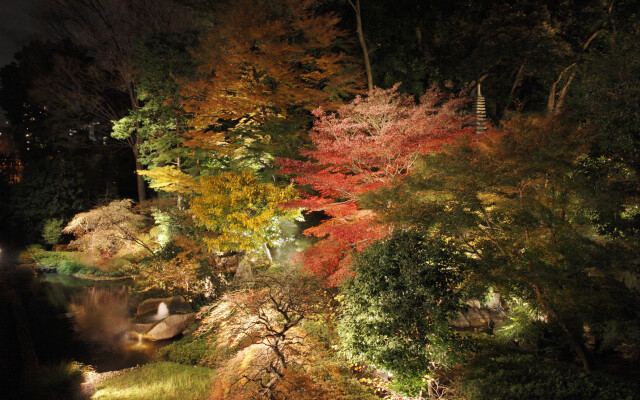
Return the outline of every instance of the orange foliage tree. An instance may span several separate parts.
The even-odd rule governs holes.
[[[218,344],[230,348],[240,348],[234,357],[228,362],[213,388],[213,394],[216,399],[257,399],[280,400],[290,398],[315,398],[313,397],[290,396],[294,386],[304,383],[299,394],[305,392],[319,395],[323,392],[310,380],[290,370],[294,365],[301,369],[309,362],[308,354],[311,350],[310,343],[307,339],[307,333],[300,329],[301,321],[316,317],[322,310],[320,288],[317,280],[313,277],[295,274],[261,275],[250,283],[257,288],[235,293],[229,296],[228,305],[220,308],[215,314],[204,320],[205,325],[214,322],[221,324],[217,336]]]
[[[314,0],[240,0],[229,2],[218,9],[215,26],[202,39],[201,46],[195,54],[201,63],[198,79],[183,84],[184,109],[194,117],[191,124],[193,129],[184,145],[219,150],[229,141],[225,129],[264,123],[272,118],[280,119],[359,91],[359,76],[352,60],[335,44],[343,41],[343,33],[337,28],[338,18],[330,14],[319,15],[313,11]]]

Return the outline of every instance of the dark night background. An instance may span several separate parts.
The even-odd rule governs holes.
[[[5,0],[0,3],[0,65],[4,65],[8,64],[14,59],[14,55],[22,46],[30,41],[41,37],[42,33],[34,17],[39,5],[46,0]],[[5,125],[6,120],[3,112],[0,122]]]

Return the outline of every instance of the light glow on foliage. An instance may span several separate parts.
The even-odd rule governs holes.
[[[155,239],[161,248],[163,248],[170,243],[171,239],[171,219],[170,215],[157,209],[152,212],[155,221],[155,225],[152,229],[150,233],[155,236]]]
[[[211,126],[246,125],[252,122],[263,123],[268,120],[287,118],[290,111],[302,108],[310,110],[318,106],[361,91],[360,78],[354,67],[355,60],[336,48],[335,43],[346,35],[336,27],[340,19],[330,14],[318,14],[313,11],[313,0],[238,0],[216,10],[219,15],[215,27],[202,37],[201,44],[195,55],[200,61],[199,78],[183,85],[184,110],[193,115],[191,126],[194,130],[186,134],[185,146],[212,149],[223,153],[232,151],[223,132],[210,130]]]
[[[286,240],[280,227],[283,221],[301,219],[300,209],[282,209],[279,204],[296,199],[299,193],[291,185],[281,188],[271,183],[261,182],[253,171],[245,170],[239,172],[227,171],[210,176],[204,176],[197,180],[171,166],[138,172],[153,179],[151,187],[170,192],[177,192],[191,197],[189,202],[190,210],[196,218],[197,223],[209,231],[204,240],[211,251],[223,252],[231,250],[262,251],[265,246],[278,246]]]
[[[315,149],[300,152],[310,160],[306,161],[287,159],[276,160],[282,167],[279,173],[296,175],[294,182],[301,185],[310,185],[318,195],[310,194],[301,199],[286,203],[291,207],[324,212],[329,218],[318,225],[305,231],[304,235],[324,238],[314,246],[302,253],[301,259],[312,272],[334,284],[342,280],[348,273],[352,252],[362,250],[371,242],[386,236],[391,232],[390,228],[381,222],[374,211],[361,207],[360,200],[362,195],[393,185],[411,170],[418,155],[438,152],[444,144],[450,143],[459,136],[470,133],[469,120],[458,113],[466,99],[446,99],[434,88],[421,97],[419,105],[412,97],[398,93],[399,84],[388,90],[376,88],[366,97],[358,97],[351,103],[341,106],[334,115],[318,108],[314,113],[317,119],[310,134]]]

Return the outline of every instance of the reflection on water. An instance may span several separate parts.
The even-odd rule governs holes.
[[[117,288],[92,287],[75,296],[68,308],[74,319],[74,328],[80,337],[91,342],[115,348],[125,345],[128,339],[127,334],[129,326],[128,309],[128,292],[126,287]]]
[[[59,318],[69,318],[76,336],[65,340],[80,340],[85,346],[78,346],[79,354],[73,354],[72,358],[95,367],[98,372],[120,369],[146,363],[152,360],[156,349],[170,343],[170,341],[154,342],[146,342],[129,333],[131,322],[128,285],[118,282],[97,282],[56,274],[43,274],[40,278],[48,300],[57,310]]]

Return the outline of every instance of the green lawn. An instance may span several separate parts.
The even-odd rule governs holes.
[[[106,380],[96,385],[96,391],[90,399],[95,400],[166,400],[172,399],[181,400],[208,399],[209,390],[215,371],[209,368],[197,366],[184,365],[168,362],[159,362],[146,365],[123,374]]]

